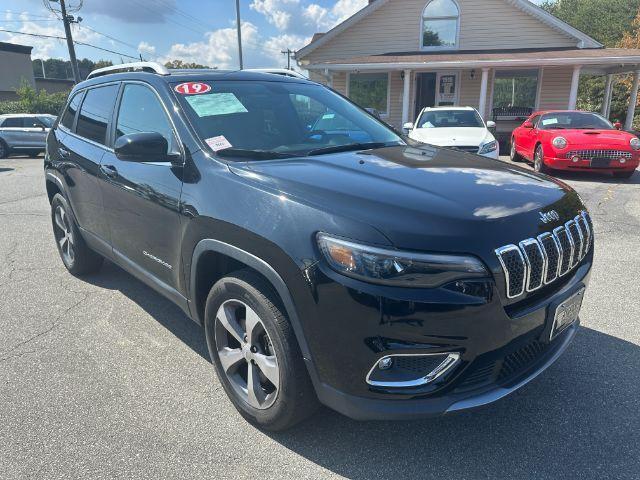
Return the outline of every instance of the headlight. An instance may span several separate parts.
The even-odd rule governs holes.
[[[553,146],[558,149],[562,149],[566,148],[568,143],[566,139],[563,137],[559,136],[559,137],[554,138],[552,142]]]
[[[498,145],[497,141],[492,141],[490,142],[485,144],[481,146],[479,153],[480,154],[486,154],[494,151],[498,149]]]
[[[635,137],[630,140],[630,146],[635,150],[640,150],[640,139],[636,137]]]
[[[440,286],[455,280],[473,278],[488,277],[489,275],[483,264],[477,258],[459,255],[431,254],[405,252],[363,245],[336,238],[323,233],[318,233],[317,238],[320,250],[332,269],[347,276],[372,283],[395,286],[420,288],[424,287],[431,288]]]

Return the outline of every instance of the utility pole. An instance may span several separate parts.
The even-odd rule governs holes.
[[[243,59],[242,48],[241,29],[240,8],[240,4],[239,0],[236,0],[236,13],[237,33],[238,43],[239,63],[239,67],[241,71],[243,68]]]
[[[81,81],[77,62],[73,40],[71,31],[70,24],[75,19],[71,16],[67,15],[65,0],[59,0],[66,38],[75,83],[79,83]]]
[[[296,52],[290,49],[288,47],[287,50],[280,51],[282,52],[280,53],[287,55],[287,69],[290,70],[291,70],[291,58],[295,53]]]

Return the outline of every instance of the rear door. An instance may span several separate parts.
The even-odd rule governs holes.
[[[150,156],[147,161],[138,162],[119,160],[113,150],[108,150],[102,161],[101,184],[104,200],[106,216],[110,229],[114,255],[147,277],[151,277],[174,290],[178,290],[180,278],[180,198],[182,186],[182,167],[179,161],[170,162]],[[170,152],[174,152],[177,158],[183,158],[175,129],[158,93],[148,84],[137,82],[125,82],[121,90],[119,104],[115,115],[112,142],[125,135],[142,132],[156,132],[162,134],[167,140]]]
[[[47,126],[35,116],[24,118],[24,128],[27,134],[26,138],[27,146],[36,150],[44,150],[45,146],[47,131]]]
[[[107,145],[109,126],[118,92],[119,84],[115,83],[88,89],[81,99],[73,98],[70,107],[75,103],[75,107],[82,102],[78,113],[66,135],[59,143],[57,153],[64,168],[70,202],[79,225],[86,231],[109,243],[109,231],[104,215],[103,201],[98,182],[101,158],[111,149]],[[62,118],[62,124],[67,127],[70,117]]]

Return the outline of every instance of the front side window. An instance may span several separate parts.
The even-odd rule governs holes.
[[[77,92],[74,96],[63,114],[61,121],[61,124],[68,129],[72,130],[73,125],[78,108],[79,108],[82,97],[82,92]]]
[[[363,108],[371,108],[376,110],[382,114],[387,114],[388,110],[387,106],[388,102],[388,73],[354,73],[349,75],[349,98]]]
[[[87,91],[80,111],[77,123],[76,130],[76,134],[100,144],[106,145],[106,136],[108,124],[112,114],[118,90],[118,85],[109,85],[107,86],[93,88]]]
[[[494,83],[494,108],[510,108],[514,107],[535,109],[538,89],[538,71],[507,71],[496,71]]]
[[[166,139],[169,146],[169,152],[176,152],[177,148],[173,130],[165,112],[156,94],[148,87],[138,84],[127,84],[124,88],[116,124],[116,139],[122,136],[134,133],[149,132],[159,133]]]
[[[38,123],[42,125],[47,128],[51,128],[53,125],[55,121],[55,117],[51,116],[39,116],[38,118],[37,116],[37,121],[33,123]]]
[[[460,12],[457,4],[452,0],[432,0],[425,8],[423,12],[422,23],[422,48],[453,48],[457,46],[457,42]]]
[[[229,157],[246,155],[249,159],[260,159],[323,154],[328,151],[374,143],[378,146],[404,144],[403,140],[387,126],[336,93],[320,85],[294,82],[246,81],[202,81],[211,88],[205,94],[188,94],[176,93],[179,102],[199,136],[218,155]]]

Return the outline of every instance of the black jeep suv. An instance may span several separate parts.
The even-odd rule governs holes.
[[[356,419],[410,419],[476,407],[495,401],[527,383],[554,362],[573,339],[593,257],[593,227],[579,195],[561,181],[461,151],[413,143],[329,88],[306,80],[256,72],[170,71],[156,65],[133,65],[120,71],[97,71],[73,89],[67,106],[48,137],[45,170],[55,239],[65,268],[77,275],[95,272],[106,257],[179,305],[190,318],[202,325],[216,373],[233,404],[246,419],[268,429],[285,429],[312,413],[320,403]]]

